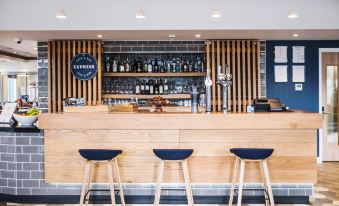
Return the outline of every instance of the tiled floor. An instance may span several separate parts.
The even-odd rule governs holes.
[[[318,182],[314,188],[314,195],[310,198],[311,204],[309,205],[316,206],[339,206],[339,162],[327,162],[329,163],[324,163],[318,166]],[[17,206],[77,206],[75,205],[66,205],[68,204],[60,205],[55,205],[51,204],[47,205],[39,205],[23,204],[19,205],[17,204],[9,203],[6,205]],[[102,206],[111,206],[110,204],[106,204]],[[299,204],[295,206],[305,206],[300,204]],[[216,205],[205,205],[208,206],[218,206]],[[98,205],[88,205],[91,206],[100,206]],[[249,204],[245,206],[253,206]],[[140,204],[135,206],[141,206]],[[173,206],[172,204],[167,206]],[[144,206],[149,206],[147,205],[141,205]],[[283,205],[286,206],[291,206],[289,205]],[[203,206],[202,204],[198,206]],[[259,206],[258,204],[254,206]],[[166,205],[161,205],[164,206]]]

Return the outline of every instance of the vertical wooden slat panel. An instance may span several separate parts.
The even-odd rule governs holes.
[[[246,106],[247,102],[246,95],[247,94],[246,89],[246,60],[246,56],[245,51],[246,53],[245,46],[245,42],[244,40],[241,42],[242,46],[242,77],[242,111],[245,112],[246,112]]]
[[[233,74],[232,83],[232,88],[233,90],[232,95],[233,105],[233,109],[232,109],[234,113],[236,110],[236,80],[235,82],[236,78],[236,74],[235,70],[236,62],[235,60],[236,54],[235,42],[237,41],[232,41],[232,76]]]
[[[255,41],[252,41],[252,66],[253,82],[253,99],[256,99],[257,97],[257,87],[256,80],[257,82],[256,75],[257,75],[256,70],[256,52]]]
[[[78,80],[77,81],[78,85],[77,83],[78,92],[77,97],[80,98],[82,97],[82,93],[81,82],[82,81]],[[81,41],[78,41],[78,46],[77,44],[78,51],[77,49],[78,53],[81,53]],[[85,102],[87,101],[85,100],[84,100]]]
[[[257,64],[258,80],[258,98],[262,97],[261,96],[261,83],[260,68],[260,42],[259,40],[255,41],[257,42],[257,56],[258,54],[257,59]]]
[[[51,113],[52,111],[52,61],[53,61],[51,57],[52,56],[53,46],[52,48],[52,43],[50,40],[48,43],[48,112]],[[53,53],[54,55],[54,52]]]
[[[90,105],[92,105],[92,80],[88,80],[87,82],[88,88],[88,105],[92,106]],[[92,42],[88,41],[88,46],[87,44],[88,52],[89,53],[91,54],[92,53],[91,48],[91,43]]]
[[[221,87],[218,83],[217,92],[217,105],[218,111],[221,111]],[[217,68],[221,65],[220,62],[220,42],[218,39],[217,44]],[[217,70],[216,75],[218,75],[218,71]]]
[[[227,58],[227,62],[226,65],[228,65],[228,70],[229,68],[228,72],[231,73],[231,69],[230,65],[231,67],[230,60],[230,41],[228,41],[226,42],[227,46],[226,44],[227,56],[226,54]],[[231,102],[232,104],[231,100],[232,98],[231,89],[232,85],[228,87],[228,108],[230,111],[231,107]]]
[[[225,46],[225,41],[221,41],[221,46],[222,50],[221,48],[222,58],[222,70],[225,75],[226,72],[226,62],[225,57],[226,53]],[[230,96],[229,92],[228,94],[228,98]],[[229,107],[228,108],[229,110]]]
[[[86,106],[88,102],[87,95],[88,97],[87,92],[87,81],[82,81],[83,93],[84,103]],[[86,51],[86,41],[83,41],[82,50],[83,53],[87,52]]]
[[[62,96],[63,99],[66,98],[67,94],[67,89],[66,80],[67,82],[66,73],[66,41],[63,41],[62,44],[62,57],[63,55],[62,62],[63,62],[62,65],[63,69],[62,67],[62,76],[63,76],[62,80],[63,84],[62,84],[63,86],[62,91],[63,89]]]
[[[53,61],[52,68],[52,101],[53,107],[52,111],[55,112],[56,112],[57,107],[56,96],[56,54],[55,50],[56,48],[55,41],[53,41],[52,44],[53,59],[52,63]]]
[[[213,81],[212,88],[212,110],[213,112],[216,111],[216,84],[215,77],[216,73],[215,69],[216,71],[215,58],[215,43],[213,40],[211,44],[212,50],[212,58],[211,56],[212,62],[212,68],[211,66],[212,72],[212,83]]]
[[[72,92],[71,75],[71,67],[70,69],[71,65],[71,41],[68,41],[67,44],[67,59],[68,63],[67,70],[67,96],[70,97],[72,96]]]
[[[62,97],[61,78],[61,41],[57,41],[57,105],[58,112],[62,111],[62,105],[61,101]]]
[[[93,105],[97,105],[97,78],[98,74],[93,78]],[[97,58],[97,46],[96,46],[97,44],[96,43],[98,42],[94,41],[93,42],[93,57],[94,55],[95,59],[99,60]],[[98,65],[98,72],[99,74],[101,70],[101,69]]]
[[[241,110],[241,66],[240,61],[241,55],[240,42],[238,39],[237,44],[237,52],[236,50],[237,54],[237,108],[238,106],[237,111],[240,112]]]
[[[102,75],[101,58],[101,53],[102,49],[101,45],[101,41],[100,40],[97,44],[98,48],[98,104],[101,105],[102,101]]]
[[[73,89],[73,97],[77,97],[77,81],[75,77],[73,76],[72,80],[73,79],[72,83],[73,81],[73,87],[72,85]],[[76,52],[76,41],[73,41],[73,45],[72,52],[73,52],[72,54],[72,58],[75,56]]]
[[[251,91],[252,87],[251,78],[251,60],[250,55],[251,51],[250,46],[251,41],[249,39],[247,42],[247,71],[247,85],[248,83],[247,87],[248,93],[247,92],[248,98],[248,105],[251,105],[252,103],[251,98],[252,100]]]

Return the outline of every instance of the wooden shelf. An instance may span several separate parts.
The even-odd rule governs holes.
[[[190,94],[177,94],[159,95],[144,95],[126,94],[103,94],[103,98],[108,98],[125,99],[135,98],[142,99],[152,99],[152,98],[160,96],[166,99],[188,99],[190,98]]]
[[[103,76],[108,77],[203,77],[207,75],[207,73],[205,72],[191,72],[173,73],[117,73],[109,72],[105,72],[104,71]]]

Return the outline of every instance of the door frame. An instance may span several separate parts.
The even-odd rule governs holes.
[[[322,113],[322,53],[337,52],[339,53],[339,48],[319,48],[319,86],[318,84],[319,90],[319,113],[323,114]],[[323,130],[321,129],[319,129],[319,157],[317,157],[317,161],[318,163],[322,163],[323,161],[323,154],[322,156],[323,148]]]

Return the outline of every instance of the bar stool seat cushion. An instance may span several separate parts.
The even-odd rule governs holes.
[[[99,149],[79,149],[79,152],[82,157],[88,160],[100,161],[109,160],[113,159],[114,158],[123,152],[121,151],[123,150],[117,150]]]
[[[242,159],[259,160],[268,158],[273,153],[274,149],[262,148],[232,148],[231,147],[230,152],[235,154],[237,156]]]
[[[154,154],[159,158],[163,160],[182,160],[186,159],[193,154],[193,149],[153,149]]]

